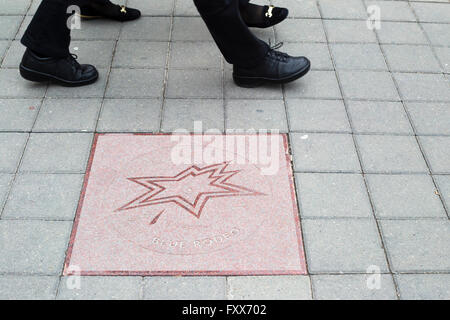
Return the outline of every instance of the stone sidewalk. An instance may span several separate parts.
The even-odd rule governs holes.
[[[144,16],[135,22],[121,24],[107,21],[82,21],[82,29],[73,32],[72,52],[77,53],[80,62],[96,64],[101,74],[98,83],[85,88],[63,88],[52,85],[28,83],[19,77],[18,66],[24,49],[18,42],[40,1],[34,0],[0,0],[0,298],[85,299],[266,299],[450,299],[450,1],[278,0],[274,4],[290,7],[290,19],[272,29],[254,31],[261,39],[284,43],[283,51],[311,57],[313,69],[304,79],[282,87],[274,86],[248,90],[233,86],[231,68],[222,58],[190,0],[128,0],[127,5],[141,8]],[[183,128],[192,130],[194,121],[202,121],[203,129],[276,129],[289,134],[292,153],[308,271],[308,276],[240,277],[83,277],[81,290],[69,290],[62,269],[94,133],[161,133]],[[366,27],[367,8],[373,5],[381,7],[381,29],[373,31]],[[380,288],[370,288],[370,272],[380,272]]]

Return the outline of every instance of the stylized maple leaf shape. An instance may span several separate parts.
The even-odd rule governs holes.
[[[127,179],[138,184],[150,190],[117,210],[121,211],[168,203],[174,203],[183,208],[197,218],[200,218],[202,212],[208,200],[212,198],[242,196],[256,196],[265,194],[250,189],[227,182],[230,178],[239,173],[241,171],[225,171],[230,163],[222,163],[200,168],[194,165],[184,170],[175,176],[171,177],[158,176],[154,177],[145,177],[129,178]],[[164,211],[161,211],[152,222],[154,224]]]

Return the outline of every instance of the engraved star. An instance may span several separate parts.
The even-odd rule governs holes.
[[[124,211],[143,207],[169,203],[173,203],[184,209],[197,218],[200,218],[202,212],[206,204],[211,198],[245,196],[257,196],[265,194],[250,189],[227,182],[230,178],[239,173],[241,171],[226,171],[229,163],[222,163],[200,168],[194,165],[172,177],[157,176],[155,177],[147,177],[127,178],[129,180],[151,190],[131,201],[116,211]],[[163,209],[154,219],[151,224],[155,224],[164,211]]]

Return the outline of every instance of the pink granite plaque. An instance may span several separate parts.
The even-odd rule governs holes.
[[[177,135],[98,134],[95,139],[71,238],[64,274],[99,275],[248,275],[305,274],[306,270],[287,136],[279,134],[266,135],[264,139],[257,135]]]

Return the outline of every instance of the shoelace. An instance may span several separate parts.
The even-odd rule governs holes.
[[[272,46],[271,39],[269,39],[269,45],[270,49],[268,53],[269,55],[277,60],[282,62],[286,62],[288,58],[288,55],[285,53],[278,51],[277,50],[281,48],[284,44],[283,42],[279,42],[273,45]]]
[[[73,67],[78,68],[80,67],[80,65],[77,60],[78,58],[78,56],[76,54],[70,53],[68,57],[67,56],[67,60],[71,63]]]

